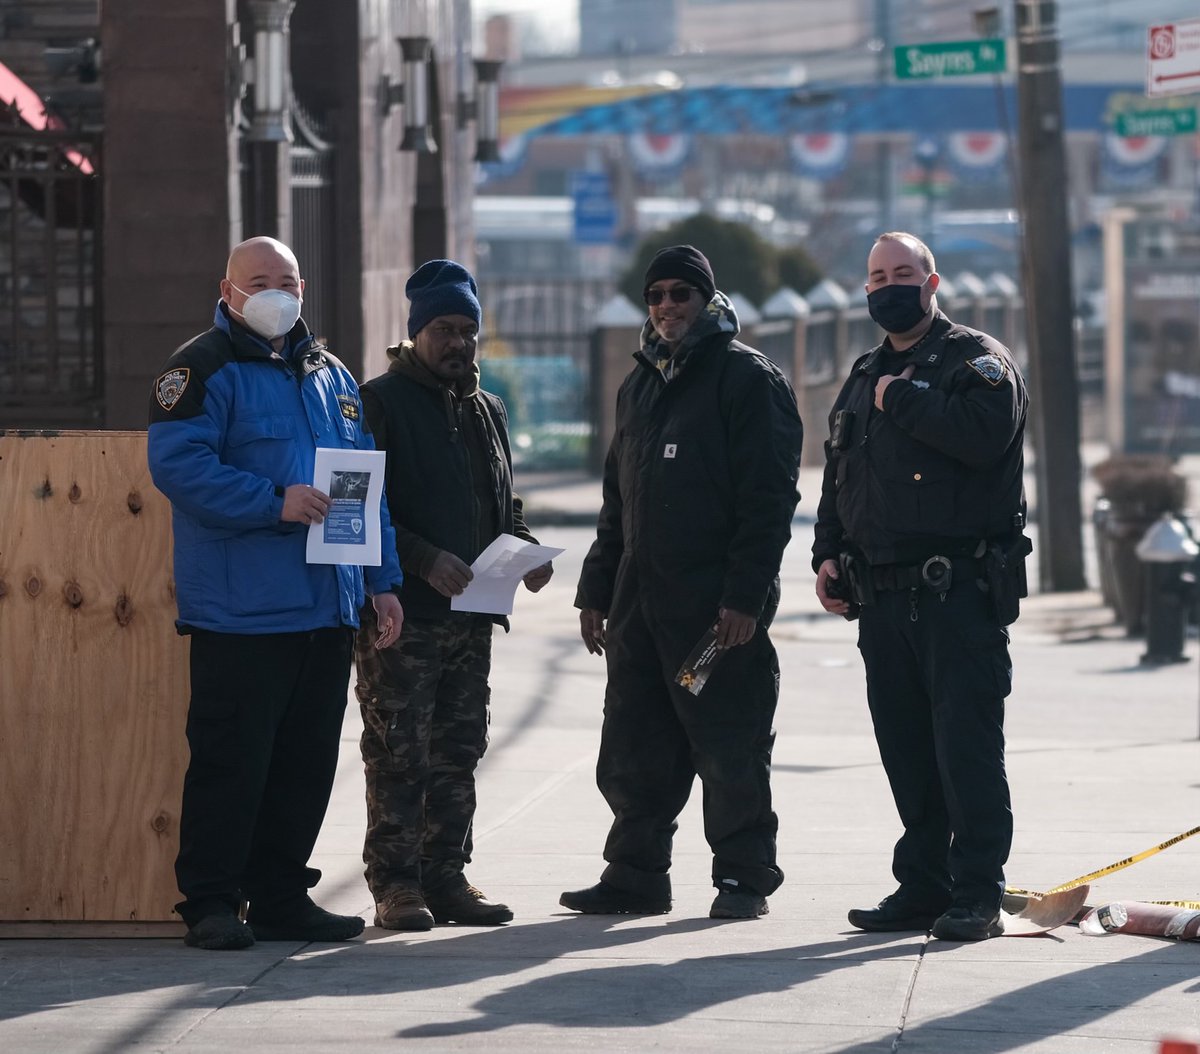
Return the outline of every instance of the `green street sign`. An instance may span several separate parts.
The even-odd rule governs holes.
[[[1195,108],[1171,108],[1117,113],[1114,129],[1119,137],[1130,137],[1166,136],[1195,133],[1197,129],[1197,112]]]
[[[1005,40],[1000,38],[978,40],[930,43],[894,47],[895,76],[899,79],[912,79],[1002,73],[1007,70],[1007,57]]]

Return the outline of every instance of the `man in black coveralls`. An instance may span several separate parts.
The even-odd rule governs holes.
[[[662,913],[671,910],[670,862],[676,822],[698,774],[703,785],[705,834],[713,852],[714,918],[752,918],[767,913],[766,899],[784,879],[776,861],[777,819],[771,807],[769,776],[780,668],[767,631],[779,601],[778,570],[791,531],[803,431],[793,392],[780,370],[766,357],[734,339],[740,329],[731,303],[716,287],[708,259],[692,246],[673,246],[656,254],[645,276],[644,293],[649,311],[635,365],[618,392],[615,434],[607,457],[597,538],[585,560],[577,595],[583,640],[591,653],[607,653],[608,681],[596,781],[615,816],[603,854],[608,864],[596,886],[562,894],[562,905],[586,913]],[[675,683],[675,675],[699,639],[715,623],[722,658],[697,697]]]

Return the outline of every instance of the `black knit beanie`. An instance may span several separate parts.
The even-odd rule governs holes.
[[[692,245],[678,245],[665,248],[657,252],[651,261],[645,275],[643,290],[644,294],[654,282],[664,279],[674,279],[686,282],[699,290],[706,302],[712,298],[716,289],[712,268],[705,255]]]
[[[405,291],[411,302],[407,325],[409,337],[413,337],[434,318],[447,315],[460,315],[471,318],[478,327],[481,320],[481,311],[475,279],[463,266],[452,260],[432,260],[419,267],[408,280]]]

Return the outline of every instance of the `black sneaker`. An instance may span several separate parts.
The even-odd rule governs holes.
[[[874,909],[851,909],[847,917],[851,925],[859,929],[870,932],[928,931],[945,909],[945,903],[934,905],[916,900],[902,890],[898,891],[883,899]]]
[[[511,922],[514,914],[506,904],[489,901],[482,891],[461,879],[450,885],[425,892],[424,899],[435,921],[440,925],[453,922],[462,925],[494,926]]]
[[[754,893],[742,891],[723,890],[718,893],[711,906],[709,914],[709,918],[743,919],[754,918],[768,914],[769,910],[766,898]]]
[[[348,916],[336,915],[321,908],[310,901],[284,914],[279,915],[256,913],[251,905],[247,920],[256,938],[262,941],[318,941],[325,942],[349,940],[361,934],[365,926],[364,920],[358,915]]]
[[[596,884],[583,890],[564,892],[560,897],[560,905],[585,914],[664,914],[671,911],[671,897],[649,897],[620,889],[602,880]]]
[[[972,906],[953,906],[933,922],[932,927],[933,936],[942,940],[959,941],[979,941],[1003,935],[1004,927],[997,910],[978,905]]]
[[[184,937],[184,943],[188,946],[206,950],[241,950],[252,946],[255,942],[255,933],[234,914],[215,914],[206,916],[190,927]]]

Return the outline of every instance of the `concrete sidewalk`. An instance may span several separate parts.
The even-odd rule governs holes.
[[[785,562],[785,601],[774,631],[783,670],[774,781],[785,882],[763,920],[709,921],[709,863],[696,800],[682,816],[674,865],[675,910],[658,918],[580,917],[557,906],[559,893],[596,880],[609,815],[592,782],[604,684],[603,663],[581,647],[570,600],[591,529],[539,522],[538,507],[596,514],[594,480],[526,488],[540,540],[567,548],[546,591],[520,595],[512,634],[496,639],[491,749],[480,770],[480,803],[472,881],[516,910],[516,922],[496,930],[441,927],[428,934],[391,934],[368,927],[363,940],[341,945],[262,944],[240,953],[203,953],[173,941],[10,941],[0,943],[0,1052],[124,1052],[490,1050],[887,1052],[1094,1054],[1153,1054],[1166,1034],[1200,1034],[1200,944],[1118,935],[1091,938],[1068,926],[1044,937],[955,945],[911,935],[868,935],[850,929],[845,912],[891,892],[890,850],[899,830],[870,729],[853,626],[818,610],[806,556],[812,530],[800,520]],[[1032,597],[1012,634],[1016,681],[1008,712],[1009,760],[1017,830],[1008,881],[1041,890],[1135,853],[1200,823],[1197,643],[1188,643],[1188,664],[1140,667],[1141,641],[1125,639],[1094,593]],[[364,816],[356,708],[349,709],[333,805],[314,861],[326,874],[315,894],[326,907],[371,915],[360,859]],[[1094,885],[1090,900],[1200,898],[1200,835]]]

